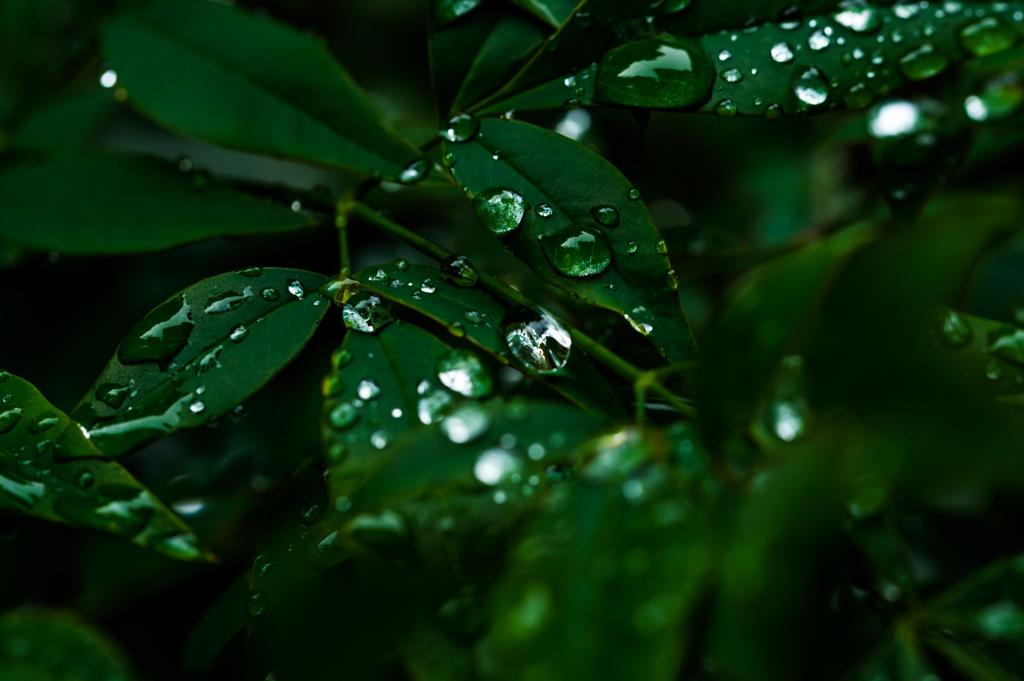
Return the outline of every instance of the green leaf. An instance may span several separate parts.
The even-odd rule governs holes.
[[[704,579],[712,562],[707,530],[700,512],[667,481],[664,469],[654,468],[644,478],[610,490],[584,483],[565,488],[537,521],[516,550],[508,572],[497,587],[495,618],[484,648],[494,656],[494,664],[518,677],[542,679],[644,679],[669,681],[677,678],[689,632],[686,622],[704,589]],[[644,493],[635,495],[630,485],[639,485]]]
[[[10,147],[48,151],[56,151],[80,148],[88,143],[99,127],[119,106],[110,91],[97,89],[82,92],[70,93],[54,99],[35,109],[13,134],[10,143]]]
[[[571,16],[578,3],[573,0],[512,0],[517,4],[531,12],[544,21],[557,28]]]
[[[402,269],[393,263],[365,269],[354,277],[366,288],[429,317],[448,327],[504,364],[509,364],[509,351],[501,333],[501,321],[507,310],[504,305],[478,287],[463,288],[443,280],[438,268],[405,264]],[[518,363],[517,367],[533,379],[542,382],[592,414],[607,414],[616,418],[625,418],[625,411],[607,384],[587,357],[578,349],[570,354],[567,366],[555,374],[541,375]]]
[[[576,96],[579,102],[670,109],[696,109],[700,112],[773,118],[821,113],[839,108],[859,108],[907,84],[933,77],[958,62],[1011,48],[1020,38],[1020,28],[1012,16],[1016,5],[993,2],[966,2],[940,15],[910,4],[898,3],[892,7],[858,6],[844,7],[835,2],[804,3],[802,17],[790,21],[778,14],[777,3],[765,3],[755,9],[733,2],[716,14],[715,2],[670,15],[653,15],[648,23],[636,4],[626,2],[615,8],[594,1],[584,6],[596,16],[613,21],[595,21],[593,28],[581,25],[577,16],[550,39],[541,53],[479,111],[483,114],[510,109],[555,108],[565,103],[568,88],[556,85],[572,73],[579,79],[592,63],[600,62],[593,79],[598,87]],[[715,80],[713,90],[702,87],[699,92],[673,87],[673,83],[687,82],[698,76]]]
[[[207,610],[192,630],[183,652],[182,669],[187,674],[207,674],[218,654],[231,638],[245,627],[245,611],[243,606],[248,592],[248,579],[244,576],[236,580]]]
[[[464,20],[434,28],[430,35],[432,75],[439,110],[443,112],[462,109],[497,87],[543,43],[545,32],[534,20],[493,3]]]
[[[892,635],[887,637],[869,656],[867,660],[851,676],[852,681],[875,681],[880,678],[895,681],[920,681],[926,679],[938,678],[920,647],[920,642],[916,639],[915,632],[905,625],[897,625]]]
[[[477,199],[478,213],[484,215],[497,204],[480,205],[491,197],[489,190],[508,189],[519,195],[519,204],[503,215],[492,213],[484,222],[501,236],[503,242],[544,280],[592,304],[624,314],[672,362],[690,362],[700,356],[677,294],[675,277],[665,253],[665,246],[636,190],[611,164],[583,145],[558,134],[521,122],[483,119],[480,123],[480,134],[466,142],[445,144],[454,158],[453,175]],[[569,233],[570,227],[584,230]]]
[[[84,622],[75,613],[49,610],[17,610],[5,614],[0,620],[0,677],[8,681],[121,681],[131,681],[135,677],[118,646],[104,633]]]
[[[179,429],[201,426],[229,411],[257,391],[295,358],[312,336],[330,304],[316,292],[325,280],[325,276],[298,270],[271,268],[253,268],[206,279],[174,295],[143,318],[127,335],[98,379],[72,413],[97,448],[110,458],[119,457]]]
[[[317,224],[309,214],[271,203],[231,189],[206,186],[206,177],[198,175],[191,178],[165,162],[142,156],[92,153],[60,157],[40,163],[12,165],[0,172],[0,237],[26,248],[70,254],[122,254],[161,250],[208,238],[288,231]]]
[[[98,460],[102,455],[84,435],[79,425],[53,406],[27,381],[0,370],[0,510],[33,516],[113,535],[180,560],[208,560],[213,557],[200,549],[198,540],[189,528],[118,463]],[[55,454],[62,458],[93,457],[64,463],[55,460]]]
[[[354,170],[395,180],[421,156],[396,130],[321,43],[286,26],[222,4],[196,1],[159,0],[138,14],[117,18],[103,30],[104,52],[135,107],[166,126],[225,146],[324,165]]]

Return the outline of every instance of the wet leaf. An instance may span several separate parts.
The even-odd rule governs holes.
[[[118,646],[104,633],[86,623],[76,613],[52,610],[14,610],[0,618],[0,677],[13,681],[131,681],[135,677]]]
[[[307,213],[264,201],[234,190],[220,187],[197,190],[195,182],[199,176],[191,177],[159,160],[143,156],[93,153],[59,157],[41,163],[12,165],[0,172],[0,237],[29,249],[72,254],[123,254],[161,250],[209,238],[287,231],[314,225],[316,221]]]
[[[182,668],[186,673],[199,674],[208,673],[217,655],[232,637],[245,627],[246,614],[243,606],[248,592],[248,579],[243,577],[236,580],[206,611],[192,630],[183,653]]]
[[[578,4],[572,0],[513,0],[517,4],[528,10],[547,23],[557,28],[570,17]]]
[[[370,267],[354,276],[363,286],[385,297],[423,314],[446,326],[458,324],[464,338],[505,364],[510,362],[508,346],[502,336],[501,323],[508,308],[478,287],[464,288],[444,281],[438,269],[419,265],[407,265],[403,270],[392,264]],[[621,404],[597,370],[581,350],[577,349],[570,354],[566,368],[555,374],[539,374],[516,362],[516,367],[535,380],[539,380],[592,414],[606,414],[618,418],[626,417]]]
[[[418,160],[419,154],[382,115],[378,108],[330,55],[325,46],[291,28],[233,7],[197,1],[181,2],[161,0],[138,13],[117,18],[103,30],[104,51],[121,84],[128,90],[130,104],[165,126],[229,147],[397,179],[406,167]]]
[[[0,370],[0,509],[11,513],[24,514],[112,535],[180,560],[209,560],[212,556],[199,546],[199,540],[184,523],[118,463],[98,460],[102,455],[83,434],[79,425],[49,403],[29,382]],[[55,456],[81,459],[65,463],[55,460]]]
[[[115,355],[72,413],[97,448],[110,458],[117,458],[179,429],[199,426],[221,417],[253,394],[296,357],[311,337],[331,304],[316,292],[326,279],[321,275],[297,270],[273,268],[253,268],[206,279],[172,296],[137,323],[120,344]]]
[[[477,199],[477,212],[506,245],[544,280],[590,303],[626,315],[634,327],[675,363],[697,360],[698,351],[676,291],[676,284],[664,245],[638,193],[613,166],[586,147],[559,134],[516,121],[483,120],[479,136],[466,143],[444,143],[455,158],[454,175]],[[481,204],[495,188],[509,189],[531,208],[523,212],[516,228],[504,230],[508,216],[488,215]]]
[[[67,94],[54,99],[35,109],[13,134],[9,144],[15,148],[52,151],[77,149],[88,143],[99,127],[117,108],[117,102],[109,91],[97,89]]]
[[[497,587],[495,614],[485,650],[495,658],[493,665],[537,678],[579,679],[594,678],[676,679],[682,661],[690,615],[705,587],[704,579],[713,561],[701,512],[678,493],[660,468],[653,468],[642,478],[611,489],[583,483],[565,489],[534,523],[514,553],[509,570]],[[641,493],[633,494],[633,485],[640,485]]]

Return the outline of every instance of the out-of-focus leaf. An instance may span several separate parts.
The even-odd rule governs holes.
[[[109,458],[119,457],[181,428],[201,426],[235,408],[292,361],[309,340],[331,304],[316,292],[326,279],[323,275],[297,270],[274,268],[253,268],[206,279],[170,297],[141,320],[127,335],[98,379],[72,413],[92,443]]]
[[[457,330],[466,339],[507,365],[510,361],[508,347],[502,336],[501,321],[507,310],[503,304],[477,287],[463,288],[444,280],[437,268],[418,265],[405,265],[401,269],[393,263],[369,268],[353,276],[365,287]],[[607,414],[616,418],[625,418],[624,409],[597,370],[580,349],[571,352],[566,366],[556,374],[543,375],[517,364],[529,376],[544,383],[592,414]]]
[[[184,523],[118,463],[98,460],[102,455],[83,434],[79,425],[53,406],[27,381],[0,370],[0,509],[106,533],[180,560],[207,560],[212,557],[201,549],[197,538]],[[57,452],[62,458],[92,457],[66,463],[55,462]]]
[[[557,28],[571,16],[578,3],[573,0],[512,0],[517,4],[528,10],[547,23]]]
[[[38,108],[15,130],[10,141],[11,147],[50,151],[77,149],[87,144],[100,125],[112,114],[118,105],[109,91],[99,89],[64,95]],[[122,196],[126,191],[122,187]]]
[[[39,163],[12,165],[0,172],[0,238],[26,248],[70,254],[124,254],[160,250],[209,238],[289,231],[316,224],[310,214],[256,198],[235,190],[219,187],[204,188],[208,180],[198,175],[191,178],[162,161],[142,156],[91,153],[61,157]]]
[[[513,202],[477,209],[484,216],[487,209],[506,211],[483,220],[517,256],[529,265],[543,280],[591,303],[624,314],[671,362],[695,362],[699,354],[676,290],[677,282],[667,256],[667,249],[637,192],[615,167],[586,147],[559,134],[517,121],[484,120],[472,141],[444,144],[452,155],[453,173],[479,205],[492,198],[488,190],[508,189],[519,197]]]
[[[245,627],[245,610],[243,606],[248,592],[248,580],[243,577],[235,581],[223,595],[211,605],[193,629],[183,653],[182,670],[189,674],[201,674],[208,673],[219,652],[231,638]]]
[[[129,681],[136,678],[118,646],[104,633],[84,622],[75,613],[47,610],[23,610],[6,613],[0,620],[0,677],[7,681]]]
[[[937,678],[932,667],[928,662],[920,647],[921,643],[915,636],[915,632],[904,626],[898,626],[892,636],[871,653],[868,659],[850,678],[856,681],[873,681],[882,678],[892,681],[910,681]]]
[[[518,676],[540,679],[632,679],[675,680],[691,630],[688,621],[706,586],[705,578],[713,562],[713,551],[704,514],[675,489],[663,468],[656,467],[622,485],[609,489],[584,482],[564,489],[532,527],[515,552],[510,569],[497,588],[495,618],[482,651],[492,666]]]
[[[432,75],[439,110],[443,114],[451,109],[459,110],[496,88],[543,43],[544,31],[535,22],[506,6],[494,3],[458,22],[434,27],[430,36]]]
[[[322,44],[286,26],[226,5],[196,1],[160,0],[135,15],[122,16],[106,26],[103,33],[104,52],[135,107],[162,124],[224,146],[330,166],[355,170],[396,180],[420,155],[396,130]]]

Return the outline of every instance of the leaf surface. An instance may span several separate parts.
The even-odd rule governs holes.
[[[118,463],[99,460],[102,455],[83,434],[79,425],[49,403],[29,382],[0,370],[0,509],[106,533],[180,560],[208,560],[211,556],[200,547],[198,539],[184,523]],[[62,458],[90,457],[68,462],[55,460],[57,454]]]
[[[130,331],[96,382],[72,413],[97,448],[110,458],[117,458],[181,428],[197,427],[221,416],[249,397],[294,359],[309,340],[330,304],[316,292],[326,279],[323,275],[292,269],[254,268],[206,279],[178,293],[153,310]]]
[[[315,225],[315,221],[310,215],[227,188],[196,189],[195,180],[166,163],[144,156],[91,153],[59,157],[41,163],[12,165],[0,172],[0,237],[26,248],[70,254],[125,254],[161,250],[209,238],[281,232]]]
[[[661,239],[645,207],[627,180],[608,162],[584,146],[559,134],[517,121],[482,120],[479,134],[470,141],[445,145],[454,157],[453,173],[474,197],[492,188],[507,188],[519,194],[528,206],[518,227],[502,235],[502,242],[546,281],[592,304],[626,315],[671,362],[688,362],[698,359],[698,350],[676,290],[676,281]],[[557,270],[545,248],[561,248],[572,263],[610,262],[600,273],[570,277]],[[597,222],[594,211],[604,209],[614,211],[615,227]],[[570,240],[562,230],[571,226],[586,230],[586,235]]]
[[[331,56],[324,45],[284,25],[225,5],[191,0],[184,2],[160,0],[137,14],[123,16],[108,24],[103,32],[104,53],[129,93],[131,103],[151,118],[171,128],[224,146],[381,176],[393,180],[421,154],[401,136],[341,66]]]

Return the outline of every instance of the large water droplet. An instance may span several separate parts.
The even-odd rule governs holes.
[[[808,45],[811,50],[818,51],[824,50],[826,48],[830,45],[831,40],[828,34],[823,30],[820,29],[813,32],[808,39]]]
[[[868,33],[877,30],[881,24],[881,17],[879,11],[875,8],[868,6],[862,6],[860,7],[852,7],[836,14],[834,19],[841,25],[857,33]]]
[[[949,63],[949,59],[928,42],[904,55],[899,61],[901,69],[909,80],[916,81],[925,79],[935,76],[945,70]]]
[[[468,443],[483,436],[490,428],[493,418],[491,413],[488,409],[476,402],[467,402],[456,408],[442,420],[439,427],[444,435],[452,442],[458,444]]]
[[[696,42],[680,38],[659,36],[628,43],[605,53],[600,65],[596,85],[596,100],[649,108],[669,108],[690,107],[702,104],[708,99],[715,74],[711,60]]]
[[[778,42],[771,49],[771,55],[774,62],[781,63],[790,63],[794,58],[794,53],[788,42]]]
[[[447,409],[454,401],[451,393],[441,389],[436,389],[423,395],[417,402],[417,416],[421,423],[426,424],[436,423],[442,420]]]
[[[520,471],[522,465],[518,459],[503,449],[499,448],[495,448],[484,451],[477,459],[474,466],[474,475],[481,482],[487,485],[498,485]]]
[[[172,360],[186,345],[195,323],[191,318],[191,309],[183,293],[179,299],[172,299],[154,310],[132,329],[117,350],[119,360],[124,364],[138,364],[149,361],[158,363],[162,370],[166,370]]]
[[[221,314],[236,310],[249,298],[253,296],[252,287],[250,286],[244,289],[242,294],[229,291],[208,300],[203,312],[206,314]]]
[[[441,129],[440,134],[443,138],[450,142],[459,143],[468,141],[475,137],[480,127],[480,121],[476,118],[467,114],[461,114],[455,116],[448,120],[445,126]]]
[[[395,320],[386,302],[378,295],[364,292],[354,297],[343,306],[342,313],[343,320],[347,328],[364,333],[374,333]]]
[[[968,96],[965,100],[964,107],[967,114],[972,120],[980,122],[991,120],[996,121],[1008,118],[1018,111],[1024,98],[1024,89],[1016,73],[1009,71],[987,81],[976,94]]]
[[[594,276],[604,271],[611,264],[611,252],[601,233],[588,227],[571,225],[541,240],[542,249],[554,268],[564,276],[581,277]]]
[[[349,403],[342,403],[334,408],[329,415],[329,420],[332,426],[338,429],[344,429],[352,425],[358,419],[359,415],[358,409]]]
[[[439,358],[436,368],[440,382],[451,390],[467,397],[478,398],[487,396],[493,391],[494,385],[491,375],[478,356],[471,352],[464,350],[457,349],[451,351]]]
[[[514,357],[527,368],[542,374],[553,373],[564,367],[569,357],[572,343],[570,334],[551,314],[539,307],[517,306],[508,311],[502,321],[501,326],[507,344]]]
[[[959,349],[969,345],[972,339],[973,333],[969,323],[953,310],[947,309],[939,320],[940,342],[945,346],[952,349]]]
[[[99,385],[95,393],[96,398],[114,409],[118,409],[123,404],[131,389],[130,385],[120,385],[112,383],[106,383]]]
[[[521,221],[526,210],[526,203],[521,195],[513,190],[506,187],[494,187],[482,191],[473,201],[478,215],[486,227],[496,234],[505,234],[517,228]]]
[[[421,158],[410,163],[401,170],[397,180],[402,184],[407,185],[412,185],[417,183],[424,179],[428,174],[430,169],[430,163],[427,159]]]
[[[994,16],[989,16],[969,24],[961,29],[960,34],[961,43],[967,51],[976,57],[982,57],[1008,49],[1016,43],[1018,36],[1018,32],[1013,26]]]
[[[596,206],[591,209],[591,214],[596,221],[605,226],[611,228],[618,226],[620,219],[620,215],[618,210],[611,206]]]
[[[21,420],[23,411],[21,408],[14,408],[0,413],[0,433],[5,433],[11,431],[17,424]]]
[[[824,76],[817,68],[809,67],[796,74],[792,82],[793,91],[801,102],[813,106],[821,105],[828,99],[828,82]]]
[[[475,267],[467,257],[463,256],[451,256],[441,263],[440,272],[442,279],[447,282],[465,288],[472,287],[476,285],[479,279],[479,275]]]

